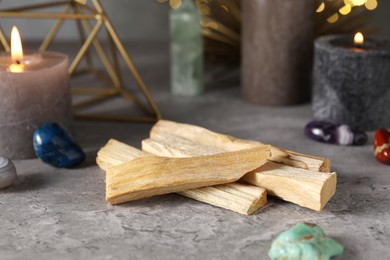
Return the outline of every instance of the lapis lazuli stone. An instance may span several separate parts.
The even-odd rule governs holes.
[[[361,131],[357,129],[354,129],[347,125],[343,124],[335,124],[328,122],[324,121],[320,121],[314,120],[307,124],[304,130],[307,137],[315,141],[339,145],[363,145],[367,143],[368,138],[365,132]]]
[[[34,148],[36,154],[42,161],[51,165],[55,167],[62,168],[70,168],[77,165],[81,163],[85,160],[85,154],[81,148],[75,143],[70,135],[62,127],[55,123],[47,123],[44,124],[34,132],[33,140]]]

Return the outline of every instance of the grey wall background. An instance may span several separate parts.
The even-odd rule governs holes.
[[[167,4],[161,4],[154,0],[101,0],[122,39],[126,41],[158,41],[164,41],[168,40],[169,32],[169,25],[168,16],[169,8]],[[11,25],[16,24],[20,29],[24,39],[42,39],[51,26],[52,21],[22,20],[1,19],[0,24],[7,33],[10,31]],[[378,25],[381,34],[390,36],[390,0],[379,0],[379,7],[375,11],[374,22]],[[78,35],[73,21],[68,21],[61,33],[59,39],[64,40],[74,40]],[[49,1],[39,0],[0,0],[0,8],[8,8],[16,5],[31,4]]]

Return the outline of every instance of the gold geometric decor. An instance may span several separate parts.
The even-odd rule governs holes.
[[[72,91],[74,95],[83,95],[88,98],[73,104],[76,118],[95,120],[109,120],[131,122],[153,122],[161,118],[161,115],[143,80],[126,50],[117,33],[99,0],[65,0],[29,5],[7,9],[0,9],[0,18],[47,19],[53,19],[54,23],[51,29],[39,47],[39,51],[43,52],[47,50],[57,35],[66,20],[72,20],[76,22],[77,27],[81,43],[81,47],[69,67],[69,74],[74,77],[84,74],[92,74],[107,84],[106,88],[73,87]],[[111,115],[103,112],[99,113],[80,112],[80,111],[115,97],[124,97],[130,101],[137,107],[144,112],[145,115],[139,116],[129,116]],[[124,81],[120,67],[120,57],[133,77],[133,78],[146,101],[144,102],[125,88]],[[105,69],[104,73],[96,68],[93,63],[91,55],[92,48],[93,48]],[[10,45],[0,25],[0,44],[6,52],[10,52]],[[105,29],[109,48],[106,49],[99,38],[99,33]],[[47,11],[47,8],[58,7],[64,9],[60,12]],[[83,60],[85,64],[85,68],[80,67]]]

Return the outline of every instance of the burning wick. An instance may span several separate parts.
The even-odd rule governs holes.
[[[354,43],[356,47],[362,47],[362,46],[364,42],[364,37],[362,33],[360,32],[359,32],[355,34],[354,39]]]
[[[22,46],[20,34],[17,28],[17,27],[14,26],[12,29],[11,34],[11,55],[13,63],[19,65],[23,63],[24,56],[23,53],[23,48]]]

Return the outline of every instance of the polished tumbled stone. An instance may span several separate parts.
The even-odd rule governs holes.
[[[386,164],[390,165],[390,132],[386,129],[377,129],[374,139],[374,153],[377,160],[378,161],[384,164]]]
[[[0,189],[2,189],[10,187],[15,181],[17,177],[16,170],[16,169],[13,163],[9,159],[2,157],[0,157]]]
[[[315,224],[307,223],[301,223],[303,224],[298,224],[280,234],[274,241],[268,254],[271,260],[308,260],[317,259],[326,260],[343,253],[344,247],[336,241],[330,238],[325,236],[324,231],[320,227]]]
[[[343,124],[334,124],[329,122],[323,121],[319,121],[315,120],[308,123],[305,127],[304,131],[307,137],[315,141],[332,144],[341,145],[363,145],[367,143],[368,138],[365,132],[352,128],[347,125]]]
[[[62,168],[70,168],[75,166],[81,163],[85,160],[85,154],[81,148],[75,143],[70,135],[61,127],[55,123],[48,123],[43,125],[35,131],[33,138],[34,148],[36,154],[42,161],[51,165],[55,167]]]

